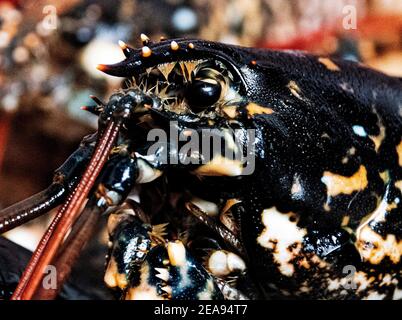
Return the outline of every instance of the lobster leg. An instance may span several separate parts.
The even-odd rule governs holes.
[[[241,243],[235,235],[223,225],[219,224],[206,213],[192,203],[189,202],[185,204],[186,210],[195,216],[195,217],[210,228],[223,239],[226,243],[228,245],[243,255],[244,255],[244,249]]]
[[[65,162],[55,173],[53,183],[45,190],[27,199],[13,205],[0,211],[0,234],[10,230],[38,217],[44,214],[62,203],[68,193],[77,183],[78,178],[87,164],[94,149],[96,135],[94,134],[83,139],[79,147]]]

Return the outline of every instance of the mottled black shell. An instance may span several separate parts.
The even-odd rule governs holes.
[[[129,77],[142,71],[147,67],[166,62],[209,58],[222,61],[242,84],[240,91],[247,102],[236,119],[247,128],[256,130],[256,170],[251,176],[231,177],[206,177],[200,186],[188,186],[204,198],[219,202],[235,198],[242,201],[232,209],[239,225],[241,239],[246,249],[250,273],[260,288],[263,297],[318,298],[356,299],[365,298],[402,298],[401,260],[402,250],[402,124],[402,82],[353,62],[339,61],[298,52],[288,51],[284,52],[238,47],[203,41],[177,39],[178,48],[167,41],[149,45],[152,55],[145,57],[140,50],[131,52],[123,63],[101,69],[113,75]],[[352,270],[353,280],[347,270]]]
[[[255,103],[272,108],[273,115],[255,117],[254,124],[261,132],[261,146],[256,149],[264,151],[257,159],[257,175],[261,178],[259,183],[252,182],[253,195],[243,202],[244,210],[249,213],[241,215],[243,238],[254,251],[250,254],[251,264],[259,274],[261,286],[267,295],[281,296],[319,298],[400,298],[402,227],[401,208],[399,204],[401,196],[402,91],[401,82],[353,63],[336,61],[297,53],[267,53],[263,62],[257,62],[256,70],[261,72],[258,88],[254,88]],[[284,222],[290,229],[281,232],[300,232],[301,245],[296,241],[284,249],[279,238],[277,244],[268,226],[260,221],[264,209],[268,219],[275,217],[276,211],[287,215]],[[266,245],[268,249],[255,242],[265,233],[269,241]],[[349,277],[349,265],[356,271],[354,286]],[[395,254],[389,254],[388,243],[392,245]],[[297,229],[290,227],[293,220],[297,225]],[[385,216],[384,221],[377,219],[380,214]],[[274,256],[266,255],[267,251],[274,252]],[[285,255],[285,258],[275,258],[275,255]]]

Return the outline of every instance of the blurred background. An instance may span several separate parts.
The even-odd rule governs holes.
[[[140,46],[139,35],[143,32],[155,41],[162,37],[195,37],[235,44],[276,49],[295,49],[330,55],[361,62],[394,76],[402,77],[402,0],[158,0],[72,0],[68,1],[24,0],[0,0],[0,208],[8,206],[45,188],[52,181],[52,173],[77,146],[82,137],[96,129],[96,118],[79,109],[82,105],[93,104],[88,95],[95,95],[101,98],[108,96],[121,85],[121,79],[107,76],[96,69],[97,63],[115,63],[124,58],[117,43],[120,39],[133,46]],[[7,237],[31,250],[35,248],[50,219],[49,215],[7,233]],[[100,227],[99,241],[104,244],[106,236]]]

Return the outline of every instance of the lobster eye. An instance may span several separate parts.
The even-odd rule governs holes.
[[[220,84],[217,80],[211,79],[195,79],[188,87],[186,93],[186,99],[192,111],[196,112],[200,112],[216,103],[219,99],[221,94],[222,89]]]

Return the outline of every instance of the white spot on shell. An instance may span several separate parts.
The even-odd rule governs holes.
[[[379,264],[387,255],[392,262],[396,264],[400,262],[402,253],[402,241],[397,241],[395,235],[388,234],[385,240],[377,233],[370,228],[370,226],[365,226],[360,232],[358,239],[357,246],[360,254],[365,261],[368,261],[373,264]]]
[[[339,175],[329,172],[325,172],[321,180],[327,187],[327,191],[328,197],[335,197],[341,194],[351,194],[355,192],[364,190],[368,184],[367,175],[367,171],[364,166],[360,166],[359,170],[351,177],[347,177]]]
[[[367,137],[368,135],[365,129],[364,128],[364,127],[358,125],[354,125],[356,126],[352,126],[354,127],[352,128],[355,134],[361,137]]]
[[[281,273],[289,277],[293,275],[294,271],[294,266],[289,262],[301,251],[303,239],[306,234],[305,230],[298,227],[296,222],[290,222],[291,214],[285,214],[281,213],[275,208],[263,210],[262,217],[262,222],[265,228],[261,234],[257,239],[258,244],[265,248],[274,250],[273,255],[275,260],[279,265],[279,269]],[[292,251],[288,250],[290,246],[296,246]]]

